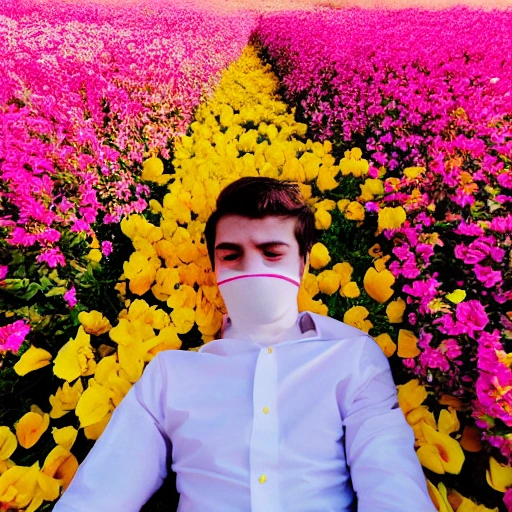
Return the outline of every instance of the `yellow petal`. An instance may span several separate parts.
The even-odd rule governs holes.
[[[400,228],[406,219],[406,213],[402,205],[394,208],[390,207],[385,207],[379,210],[378,215],[378,228],[380,232],[384,229],[393,229]]]
[[[67,426],[62,428],[52,428],[52,434],[55,442],[59,445],[68,450],[70,450],[74,443],[76,439],[78,432],[73,426]]]
[[[412,410],[420,406],[428,396],[428,394],[424,386],[420,384],[419,379],[413,379],[404,384],[397,386],[398,392],[398,398],[399,404],[404,414],[407,415]]]
[[[466,296],[466,292],[464,290],[460,289],[456,289],[451,293],[447,294],[446,297],[449,300],[453,303],[457,304],[464,300]]]
[[[370,297],[380,303],[384,303],[392,296],[394,292],[391,287],[395,282],[395,278],[391,272],[386,269],[379,273],[375,268],[371,267],[366,272],[363,282],[366,291]]]
[[[390,323],[401,323],[403,320],[403,314],[406,308],[406,302],[401,298],[399,298],[391,302],[390,302],[386,308],[386,312],[388,319]]]
[[[447,490],[444,484],[440,482],[437,489],[427,478],[428,492],[438,512],[454,512],[452,507],[449,502],[447,496]]]
[[[51,363],[52,356],[49,352],[43,349],[30,346],[28,350],[24,352],[20,359],[13,367],[15,371],[18,375],[23,376],[30,372],[41,368]]]
[[[113,408],[111,401],[112,392],[100,385],[90,386],[95,381],[91,379],[89,386],[81,396],[76,407],[76,414],[80,421],[80,427],[85,427],[101,421]]]
[[[34,412],[28,412],[17,422],[15,424],[16,435],[20,445],[25,448],[31,448],[39,440],[41,436],[47,429],[49,425],[50,418],[48,414],[41,415]]]
[[[417,345],[418,340],[412,331],[401,329],[400,328],[398,338],[398,348],[397,355],[402,358],[413,358],[417,356],[421,353]]]
[[[375,340],[380,347],[388,358],[392,356],[395,353],[397,346],[392,340],[389,334],[384,333],[380,335],[373,338],[376,339]]]
[[[486,472],[486,479],[488,484],[494,489],[500,492],[506,492],[508,487],[512,486],[512,467],[505,465],[500,464],[495,458],[491,456],[489,460],[489,468]]]
[[[0,426],[0,461],[4,461],[8,459],[16,449],[18,443],[16,437],[12,431],[6,426]]]
[[[464,453],[458,441],[454,439],[447,434],[438,432],[430,426],[425,423],[421,426],[426,441],[429,445],[423,445],[420,449],[426,446],[430,446],[437,450],[439,462],[444,470],[440,473],[446,473],[459,474],[465,459]],[[433,467],[439,467],[433,460],[430,454],[427,462],[432,463]],[[430,467],[426,465],[422,463],[426,467]]]

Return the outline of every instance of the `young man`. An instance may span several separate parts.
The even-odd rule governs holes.
[[[205,233],[209,255],[227,311],[219,338],[204,345],[197,351],[164,351],[154,358],[114,412],[107,427],[77,471],[72,482],[53,510],[57,512],[137,512],[161,485],[171,463],[180,497],[178,512],[436,512],[428,493],[425,476],[414,450],[414,435],[397,403],[396,389],[386,356],[370,335],[335,319],[307,311],[298,312],[297,294],[315,237],[314,215],[302,198],[298,184],[261,177],[244,177],[224,188],[217,201],[217,209],[207,221]]]

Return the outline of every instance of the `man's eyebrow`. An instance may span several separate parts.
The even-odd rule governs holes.
[[[216,250],[223,249],[229,249],[238,250],[242,248],[239,244],[228,242],[222,242],[224,243],[219,243],[215,248]],[[284,245],[290,247],[290,245],[284,242],[280,241],[268,241],[270,242],[260,243],[262,244],[257,244],[256,247],[261,248],[265,248],[274,246],[279,245]]]

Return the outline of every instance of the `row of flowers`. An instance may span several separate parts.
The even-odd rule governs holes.
[[[447,394],[456,400],[468,429],[479,428],[488,453],[504,464],[512,464],[512,377],[510,352],[512,344],[512,257],[510,253],[512,220],[512,98],[509,48],[512,43],[510,29],[512,12],[485,12],[459,8],[436,12],[412,10],[382,12],[357,9],[315,12],[306,17],[301,13],[284,13],[263,16],[256,34],[283,84],[285,99],[297,109],[297,117],[309,123],[308,135],[319,141],[331,139],[336,154],[344,154],[353,175],[367,177],[353,209],[362,223],[392,211],[393,218],[382,233],[388,242],[383,244],[391,258],[388,274],[382,274],[382,284],[392,283],[404,302],[404,325],[415,345],[402,360],[408,371],[430,387],[439,401]],[[480,500],[494,504],[496,498],[470,478],[466,486],[468,492],[479,491]],[[368,159],[363,168],[348,150],[357,142]],[[504,499],[512,510],[512,489]],[[383,169],[389,178],[382,182]]]
[[[40,472],[67,485],[77,464],[70,451],[79,429],[89,439],[97,440],[126,391],[140,378],[145,364],[160,350],[185,348],[181,339],[197,327],[197,344],[215,339],[225,310],[201,237],[205,222],[214,207],[216,197],[222,188],[241,176],[258,175],[297,180],[304,196],[313,207],[320,238],[311,251],[310,266],[299,292],[299,309],[332,315],[371,334],[391,360],[407,360],[417,349],[417,341],[404,316],[408,305],[393,289],[395,278],[388,268],[390,255],[383,252],[386,236],[375,237],[376,230],[386,234],[404,214],[403,207],[383,207],[376,215],[365,215],[360,196],[386,186],[385,168],[379,169],[380,177],[368,178],[370,167],[359,148],[353,148],[337,164],[330,141],[316,142],[303,138],[308,126],[295,121],[294,112],[275,96],[279,83],[268,67],[261,64],[254,48],[248,47],[239,61],[227,70],[212,100],[199,106],[188,134],[177,139],[173,159],[174,176],[166,176],[164,162],[151,156],[144,162],[145,176],[149,182],[171,181],[165,191],[149,200],[150,211],[123,218],[121,228],[135,249],[123,266],[123,273],[116,287],[125,304],[114,326],[97,310],[77,314],[80,325],[75,336],[54,355],[33,345],[25,352],[13,368],[23,378],[49,367],[64,383],[50,398],[51,411],[45,414],[36,406],[15,424],[19,444],[36,447],[51,418],[67,418],[67,424],[52,432],[63,458],[51,465],[54,455],[50,452],[41,472],[14,464],[8,457],[17,455],[14,435],[6,425],[4,465],[10,467],[0,477],[0,491],[31,482],[38,498],[55,499],[41,492],[37,479]],[[428,476],[460,473],[467,454],[481,453],[481,446],[471,426],[462,429],[458,414],[461,403],[453,396],[446,395],[440,402],[427,388],[405,374],[405,367],[395,365],[400,405],[415,432],[419,458]],[[429,492],[440,510],[477,510],[476,505],[466,497],[470,492],[447,491],[442,482],[433,483],[429,478]],[[506,469],[492,458],[487,474],[490,485],[503,491],[511,476]],[[406,175],[418,175],[418,169],[408,169]],[[56,471],[49,476],[49,466]]]

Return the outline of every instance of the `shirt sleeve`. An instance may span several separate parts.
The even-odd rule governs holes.
[[[358,512],[436,512],[436,508],[428,494],[426,478],[414,448],[415,440],[414,432],[406,420],[398,403],[396,386],[393,379],[389,363],[381,348],[372,338],[367,337],[361,355],[359,368],[354,368],[356,383],[353,398],[348,405],[343,423],[345,434],[345,450],[354,490],[357,494]]]
[[[111,512],[116,511],[137,512],[161,486],[167,474],[167,457],[171,452],[170,440],[162,429],[164,409],[164,385],[160,359],[157,354],[146,367],[140,379],[133,385],[114,411],[105,429],[79,467],[67,489],[57,502],[53,512]]]

